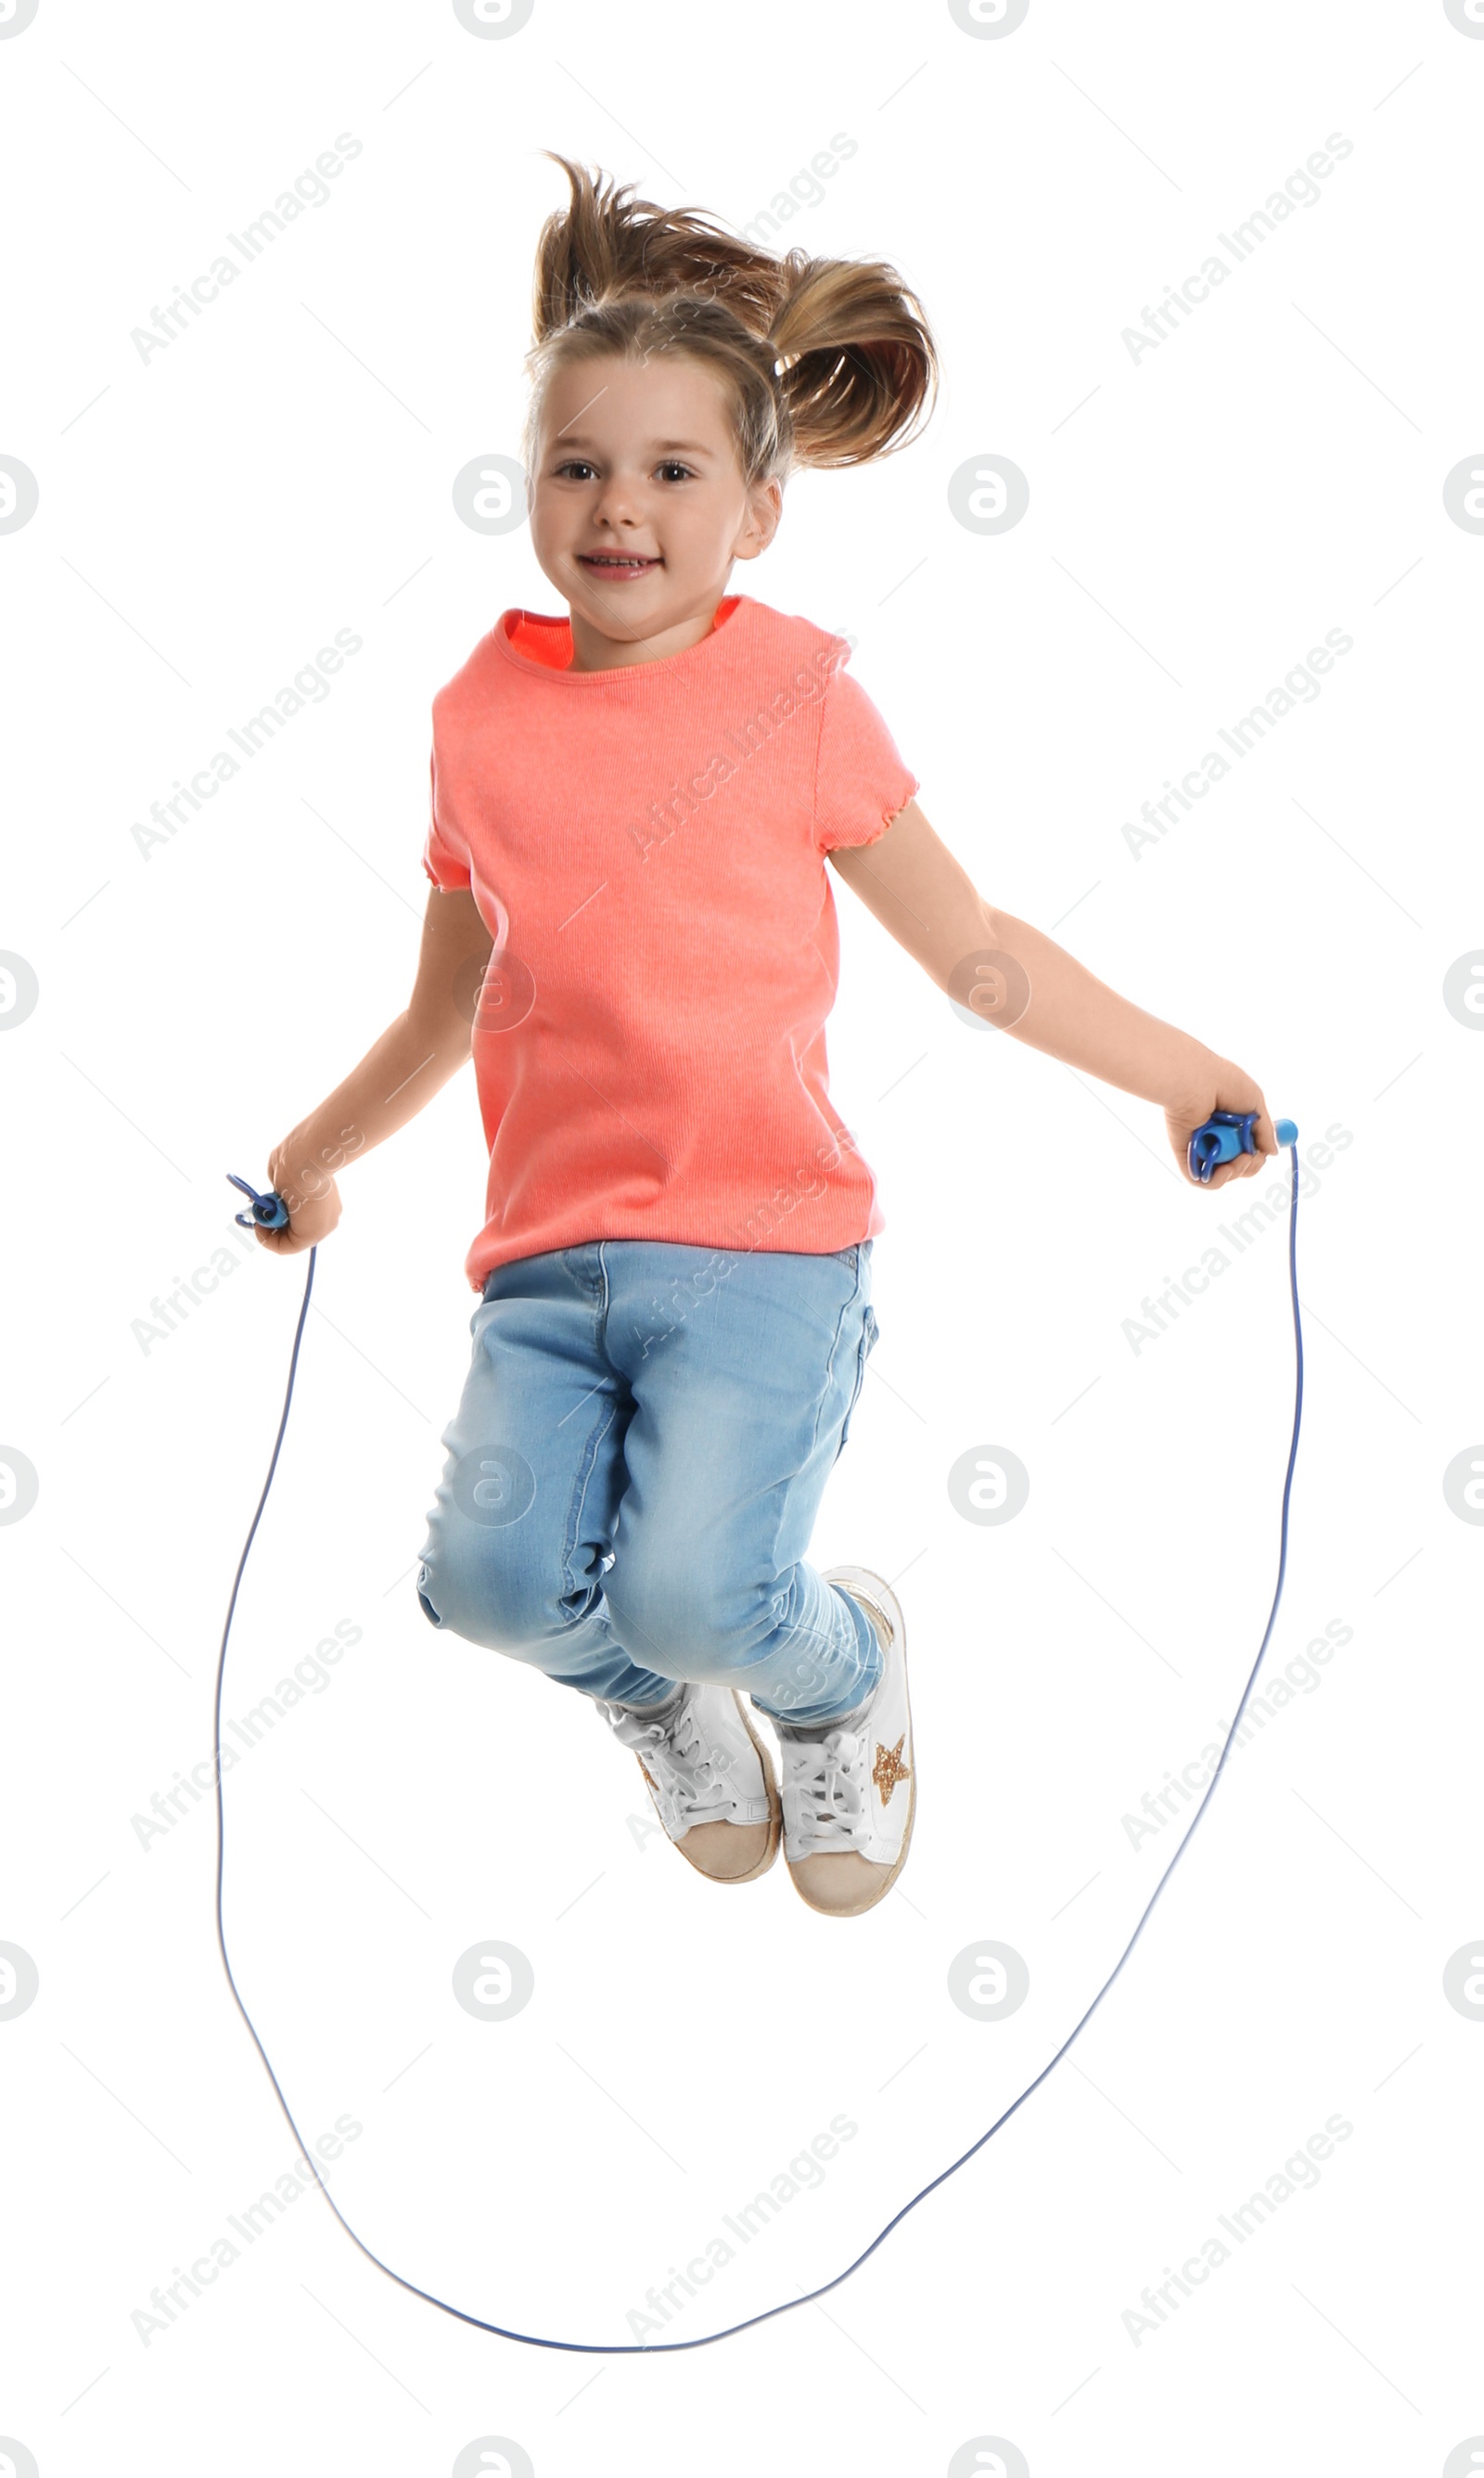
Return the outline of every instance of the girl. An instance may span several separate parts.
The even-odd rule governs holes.
[[[1162,1108],[1176,1158],[1212,1109],[1257,1110],[1257,1152],[1218,1170],[1209,1184],[1256,1174],[1279,1148],[1259,1089],[1239,1068],[1115,994],[1037,930],[985,901],[926,821],[885,721],[846,670],[846,641],[727,588],[734,562],[758,558],[777,530],[792,468],[854,466],[906,443],[937,391],[936,352],[919,305],[889,265],[759,252],[696,212],[661,210],[560,157],[571,196],[539,240],[526,462],[532,548],[567,616],[507,610],[434,702],[427,918],[409,1008],[269,1160],[291,1221],[261,1243],[289,1254],[325,1238],[340,1218],[333,1166],[404,1125],[472,1053],[490,1161],[486,1220],[467,1254],[474,1353],[425,1540],[416,1589],[427,1619],[584,1692],[641,1765],[667,1834],[703,1877],[744,1884],[784,1856],[801,1899],[829,1917],[857,1916],[880,1902],[906,1861],[918,1790],[902,1610],[888,1582],[862,1566],[817,1572],[804,1553],[876,1338],[869,1258],[883,1221],[871,1174],[828,1100],[824,1023],[838,985],[838,929],[825,858],[942,990],[1020,1039]],[[777,1732],[780,1778],[747,1707]]]

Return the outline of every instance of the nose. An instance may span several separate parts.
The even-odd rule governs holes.
[[[637,493],[632,481],[619,474],[612,474],[601,490],[593,511],[595,522],[619,527],[634,527],[643,520],[637,504]]]

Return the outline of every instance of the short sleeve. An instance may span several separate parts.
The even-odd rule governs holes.
[[[897,813],[919,788],[918,779],[904,764],[885,721],[867,693],[843,669],[844,654],[827,681],[821,711],[815,795],[815,841],[821,851],[866,846],[879,839]]]
[[[441,892],[470,888],[471,881],[467,847],[440,794],[436,744],[430,759],[430,813],[422,857],[425,873]]]

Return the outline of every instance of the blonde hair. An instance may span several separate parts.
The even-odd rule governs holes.
[[[744,482],[786,478],[793,467],[846,468],[893,451],[918,435],[936,402],[939,358],[920,305],[893,267],[881,261],[813,257],[795,248],[779,257],[751,245],[698,210],[663,208],[549,150],[542,150],[568,174],[570,202],[546,219],[538,241],[533,298],[534,343],[524,362],[533,386],[523,442],[526,470],[534,471],[544,394],[556,371],[610,353],[641,364],[663,351],[682,352],[712,369],[727,391]]]

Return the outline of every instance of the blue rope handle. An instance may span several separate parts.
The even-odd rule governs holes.
[[[303,2158],[314,2169],[319,2189],[342,2227],[367,2260],[404,2289],[465,2324],[522,2344],[578,2354],[654,2355],[707,2346],[822,2297],[851,2276],[913,2210],[981,2150],[1050,2075],[1074,2043],[1123,1969],[1162,1892],[1204,1812],[1222,1772],[1272,1633],[1286,1575],[1292,1485],[1300,1432],[1303,1394],[1303,1349],[1296,1272],[1297,1153],[1292,1122],[1276,1123],[1292,1152],[1292,1187],[1288,1259],[1295,1343],[1295,1389],[1293,1429],[1282,1495],[1277,1580],[1265,1631],[1210,1781],[1113,1970],[1044,2068],[977,2140],[901,2207],[855,2259],[831,2280],[714,2333],[660,2342],[592,2343],[527,2334],[482,2319],[420,2288],[381,2260],[351,2227],[319,2173],[312,2149],[300,2133],[265,2050],[239,1993],[228,1959],[222,1921],[224,1842],[220,1754],[220,1714],[226,1650],[243,1571],[265,1505],[285,1435],[318,1251],[312,1246],[282,1412],[268,1471],[234,1580],[217,1667],[214,1726],[217,1838],[215,1919],[218,1947],[228,1983]]]

